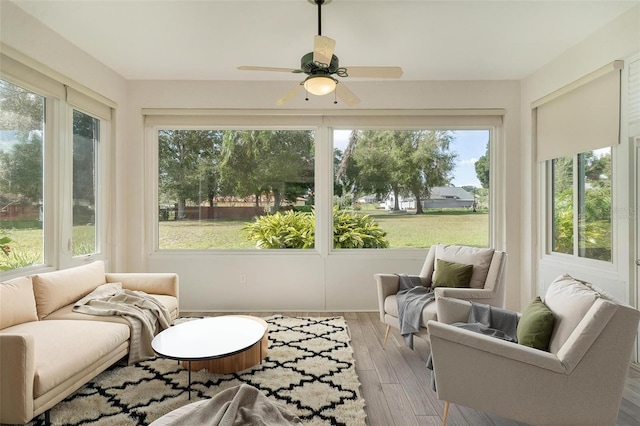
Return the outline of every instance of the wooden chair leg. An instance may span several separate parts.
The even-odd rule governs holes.
[[[448,413],[449,409],[449,402],[447,401],[445,401],[443,417],[443,426],[446,426],[447,422]]]
[[[390,331],[391,327],[392,326],[388,325],[387,326],[384,338],[383,344],[383,348],[385,347]]]

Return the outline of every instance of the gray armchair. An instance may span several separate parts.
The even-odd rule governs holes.
[[[450,402],[474,408],[492,414],[534,425],[593,426],[615,425],[640,319],[640,311],[617,302],[596,288],[564,275],[555,280],[546,292],[544,302],[553,314],[554,322],[547,351],[505,341],[466,330],[447,324],[457,322],[466,322],[471,306],[469,302],[441,297],[437,302],[438,322],[430,321],[428,325],[438,399],[446,401],[443,419],[445,425]]]
[[[489,248],[481,248],[440,244],[431,246],[419,275],[422,285],[429,287],[431,286],[437,258],[452,262],[473,264],[473,271],[469,288],[458,288],[436,287],[435,292],[436,300],[440,297],[449,297],[467,300],[474,300],[481,303],[498,307],[504,307],[505,295],[505,286],[504,282],[506,261],[506,253]],[[399,285],[399,278],[397,274],[375,274],[374,278],[377,286],[380,320],[387,325],[383,347],[386,343],[391,327],[399,329],[398,308],[396,297]],[[413,335],[425,338],[428,334],[427,327],[428,320],[437,320],[436,303],[430,303],[423,310],[422,314],[420,331]]]

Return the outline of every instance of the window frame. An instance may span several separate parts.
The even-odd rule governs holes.
[[[488,242],[490,247],[503,249],[506,238],[504,210],[496,208],[505,201],[504,168],[499,166],[505,164],[503,120],[504,110],[470,110],[354,111],[346,115],[316,111],[297,113],[293,111],[253,111],[158,109],[143,109],[144,123],[146,183],[145,218],[146,226],[145,247],[149,257],[172,255],[277,255],[363,256],[401,257],[429,248],[375,249],[343,250],[333,248],[333,131],[342,129],[375,130],[399,129],[416,130],[488,130],[490,137],[490,170],[491,192]],[[157,205],[158,199],[158,130],[177,130],[204,129],[227,130],[271,129],[313,130],[315,135],[316,239],[314,249],[260,250],[256,249],[158,250],[159,240]]]
[[[613,272],[617,270],[619,252],[618,248],[619,226],[612,211],[611,224],[611,260],[607,261],[580,256],[579,242],[580,238],[579,218],[580,202],[580,182],[584,181],[585,175],[578,176],[580,169],[579,157],[585,153],[578,153],[570,156],[572,160],[573,229],[573,250],[571,254],[553,251],[554,243],[554,220],[553,159],[539,163],[542,182],[540,186],[543,190],[541,194],[542,206],[541,213],[541,238],[542,260],[568,263],[573,265]],[[617,205],[619,188],[618,151],[617,146],[611,146],[611,200],[612,210]]]
[[[37,94],[45,98],[45,114],[43,152],[43,263],[22,268],[0,272],[2,280],[34,273],[77,266],[93,260],[107,260],[109,256],[107,241],[107,232],[109,216],[107,199],[110,186],[107,166],[111,160],[107,146],[112,145],[113,122],[111,118],[99,117],[91,111],[97,108],[104,113],[108,111],[112,117],[116,105],[108,99],[28,58],[5,56],[11,53],[10,49],[1,56],[7,66],[0,69],[0,79]],[[96,252],[88,255],[74,256],[71,249],[72,233],[72,209],[73,115],[74,109],[100,120],[100,141],[97,145],[96,153]],[[77,95],[68,102],[70,90]]]

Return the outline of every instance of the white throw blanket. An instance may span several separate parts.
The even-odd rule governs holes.
[[[201,426],[265,426],[270,425],[274,426],[297,425],[303,424],[300,419],[281,405],[270,400],[256,388],[247,384],[242,384],[221,392],[206,402],[200,404],[185,414],[165,424],[165,426],[182,426],[186,425]]]
[[[151,343],[156,334],[170,326],[171,318],[169,311],[161,302],[144,292],[122,289],[121,283],[108,283],[100,286],[86,296],[75,303],[73,310],[80,313],[105,316],[121,316],[129,322],[131,332],[128,362],[131,364],[155,356]]]

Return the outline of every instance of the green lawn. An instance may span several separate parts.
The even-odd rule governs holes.
[[[406,248],[425,248],[436,243],[444,243],[477,246],[488,246],[488,213],[475,213],[468,210],[433,212],[421,215],[409,214],[392,214],[383,210],[364,210],[362,213],[371,215],[388,234],[391,249]],[[160,249],[254,249],[254,243],[245,239],[245,232],[241,230],[247,220],[215,220],[211,221],[164,221],[159,223]],[[10,244],[11,249],[16,252],[42,255],[42,229],[26,228],[23,229],[6,229],[8,236],[13,240]],[[91,240],[94,228],[88,225],[85,230],[75,226],[74,232],[76,236],[85,235],[81,240]]]
[[[489,226],[487,213],[475,213],[467,211],[436,212],[421,215],[409,214],[391,214],[383,210],[366,211],[380,223],[381,228],[387,231],[390,244],[390,248],[425,248],[438,243],[484,247],[488,246]]]
[[[421,215],[409,214],[392,214],[383,210],[367,210],[362,213],[371,215],[387,233],[391,248],[425,248],[440,242],[454,244],[484,247],[488,246],[488,214],[471,212],[466,210],[435,212]],[[216,220],[214,221],[172,221],[160,222],[160,249],[167,249],[250,249],[255,247],[254,243],[245,239],[245,234],[241,229],[246,221]]]

